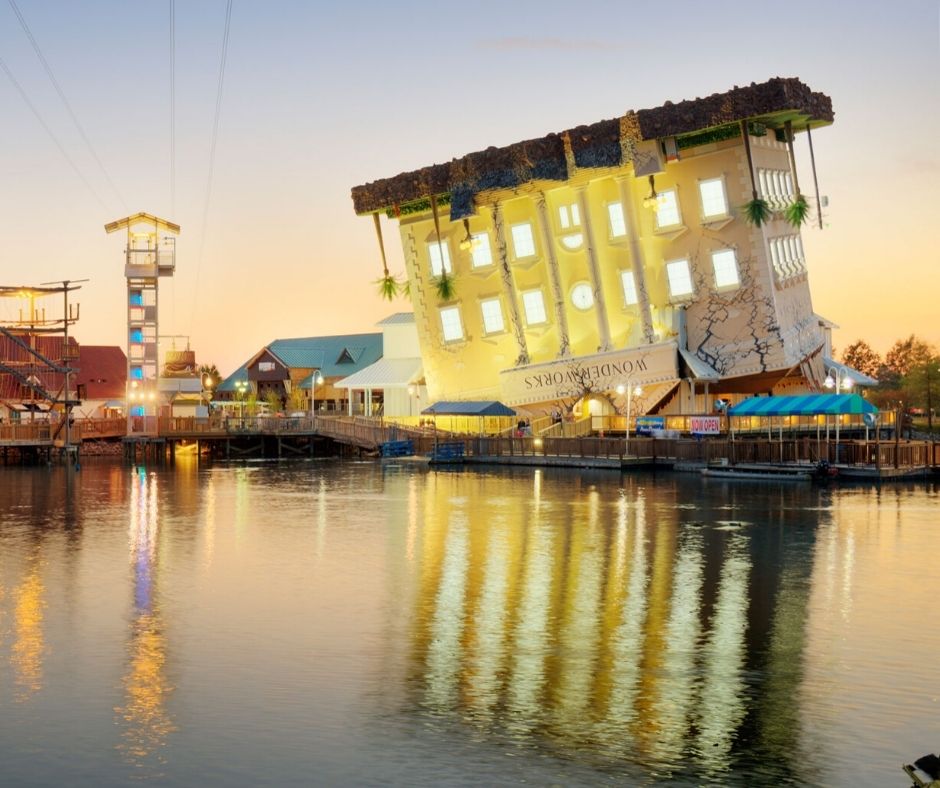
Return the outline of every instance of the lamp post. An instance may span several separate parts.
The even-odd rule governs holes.
[[[638,385],[632,385],[632,376],[628,376],[626,384],[621,384],[617,386],[616,390],[619,395],[626,395],[626,409],[625,414],[626,418],[625,431],[625,457],[629,452],[630,426],[630,416],[632,408],[632,398],[634,395],[639,396],[642,394],[642,388]]]
[[[835,393],[841,393],[849,390],[853,387],[854,383],[847,370],[834,367],[827,368],[827,376],[824,382],[824,386],[828,389],[835,389]],[[837,418],[836,427],[836,453],[835,460],[838,464],[839,456],[839,440],[840,432],[841,414],[836,414]]]
[[[214,381],[212,375],[208,373],[203,373],[202,378],[203,396],[206,403],[208,412],[211,418],[211,410],[212,392],[214,385]]]
[[[239,418],[244,419],[244,398],[249,386],[248,380],[237,380],[235,384],[238,399],[240,407],[239,410]]]
[[[319,369],[312,371],[311,378],[311,419],[314,420],[316,415],[315,410],[315,390],[317,385],[323,383],[324,379]]]

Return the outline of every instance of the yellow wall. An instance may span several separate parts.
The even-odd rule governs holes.
[[[805,274],[777,283],[767,247],[768,237],[798,233],[778,217],[760,229],[745,222],[738,209],[752,197],[743,143],[736,139],[683,151],[681,161],[669,163],[654,180],[658,192],[676,188],[683,220],[677,229],[657,231],[654,211],[642,206],[650,187],[646,178],[634,178],[631,165],[609,170],[582,170],[565,183],[542,181],[511,192],[478,194],[476,215],[470,219],[471,233],[487,232],[493,264],[479,269],[471,266],[471,252],[458,249],[465,232],[462,222],[450,223],[446,206],[440,209],[441,242],[448,248],[457,293],[452,301],[442,305],[434,289],[428,245],[437,241],[431,212],[401,218],[400,228],[430,398],[499,398],[499,371],[513,366],[521,352],[514,334],[509,301],[503,279],[493,209],[498,203],[514,292],[521,321],[526,325],[522,292],[540,288],[548,321],[545,325],[524,327],[530,364],[549,361],[558,357],[561,339],[538,200],[543,193],[567,320],[571,353],[575,357],[599,352],[598,303],[583,311],[572,306],[571,291],[578,282],[592,283],[588,259],[585,216],[580,216],[585,241],[577,249],[566,249],[561,237],[577,229],[563,230],[558,208],[578,203],[578,189],[585,187],[601,289],[606,304],[611,350],[644,344],[640,305],[625,305],[620,272],[635,267],[629,235],[635,234],[643,259],[655,342],[674,338],[678,327],[676,314],[680,304],[687,306],[688,347],[713,361],[725,378],[790,367],[821,344],[822,336],[814,318]],[[723,176],[731,217],[703,224],[698,180]],[[716,293],[710,252],[731,247],[736,250],[741,286]],[[689,259],[696,290],[691,298],[670,300],[665,262],[681,258]],[[788,170],[787,146],[776,142],[771,131],[766,138],[752,138],[755,166]],[[607,205],[622,199],[623,180],[639,226],[632,228],[626,215],[627,236],[611,238]],[[439,312],[441,306],[459,306],[464,336],[463,340],[444,343]],[[536,256],[517,261],[510,227],[521,222],[531,223]],[[480,300],[499,297],[506,330],[497,334],[485,335]]]

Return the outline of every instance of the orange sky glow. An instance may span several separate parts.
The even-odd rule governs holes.
[[[200,363],[214,363],[226,374],[274,338],[365,331],[390,312],[410,309],[406,301],[382,302],[373,284],[382,267],[370,220],[354,216],[349,187],[496,145],[503,145],[638,109],[705,95],[776,76],[793,76],[832,97],[836,121],[813,135],[821,193],[829,198],[823,228],[803,230],[815,311],[841,326],[833,341],[839,349],[862,337],[881,352],[912,332],[939,346],[936,217],[940,208],[940,158],[929,134],[940,125],[940,50],[937,3],[917,0],[893,7],[879,3],[788,3],[786,14],[721,1],[708,5],[674,2],[665,21],[662,8],[558,3],[480,4],[478,11],[404,3],[322,8],[307,3],[234,4],[210,190],[209,164],[226,3],[177,4],[175,35],[175,194],[171,169],[170,38],[167,9],[104,1],[90,4],[20,2],[21,12],[69,104],[66,109],[11,8],[0,8],[0,107],[0,226],[4,239],[0,286],[85,278],[77,336],[83,344],[124,344],[123,238],[105,235],[103,224],[141,210],[180,223],[176,276],[161,283],[161,334],[188,337]],[[396,226],[385,223],[391,271],[404,270]],[[812,193],[808,149],[802,136],[796,144],[801,186]],[[0,319],[8,319],[19,305],[0,303]]]

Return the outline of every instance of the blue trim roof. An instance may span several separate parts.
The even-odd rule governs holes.
[[[440,401],[421,411],[425,415],[453,415],[476,416],[513,416],[517,413],[512,409],[497,401]]]
[[[878,413],[877,408],[857,394],[810,394],[806,395],[759,397],[751,397],[729,409],[728,416],[775,416],[798,415],[828,415]]]

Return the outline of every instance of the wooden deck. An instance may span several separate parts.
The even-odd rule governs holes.
[[[669,467],[694,468],[721,465],[757,464],[784,467],[812,466],[823,459],[843,470],[845,476],[881,479],[908,476],[921,470],[924,474],[940,469],[940,443],[917,441],[827,440],[806,436],[780,440],[759,436],[699,439],[687,438],[614,437],[552,435],[550,430],[528,437],[518,437],[511,433],[472,435],[438,431],[432,427],[386,422],[378,418],[335,416],[302,417],[294,418],[264,417],[226,418],[156,418],[135,420],[129,435],[125,419],[77,420],[71,428],[71,442],[120,439],[135,448],[159,445],[164,452],[189,443],[211,447],[224,446],[225,456],[239,456],[276,446],[277,455],[310,453],[326,439],[377,456],[381,445],[393,440],[411,440],[416,455],[429,457],[440,443],[462,444],[462,461],[472,463],[589,467],[621,470],[639,467]],[[64,438],[48,423],[0,425],[0,447],[56,447]]]

